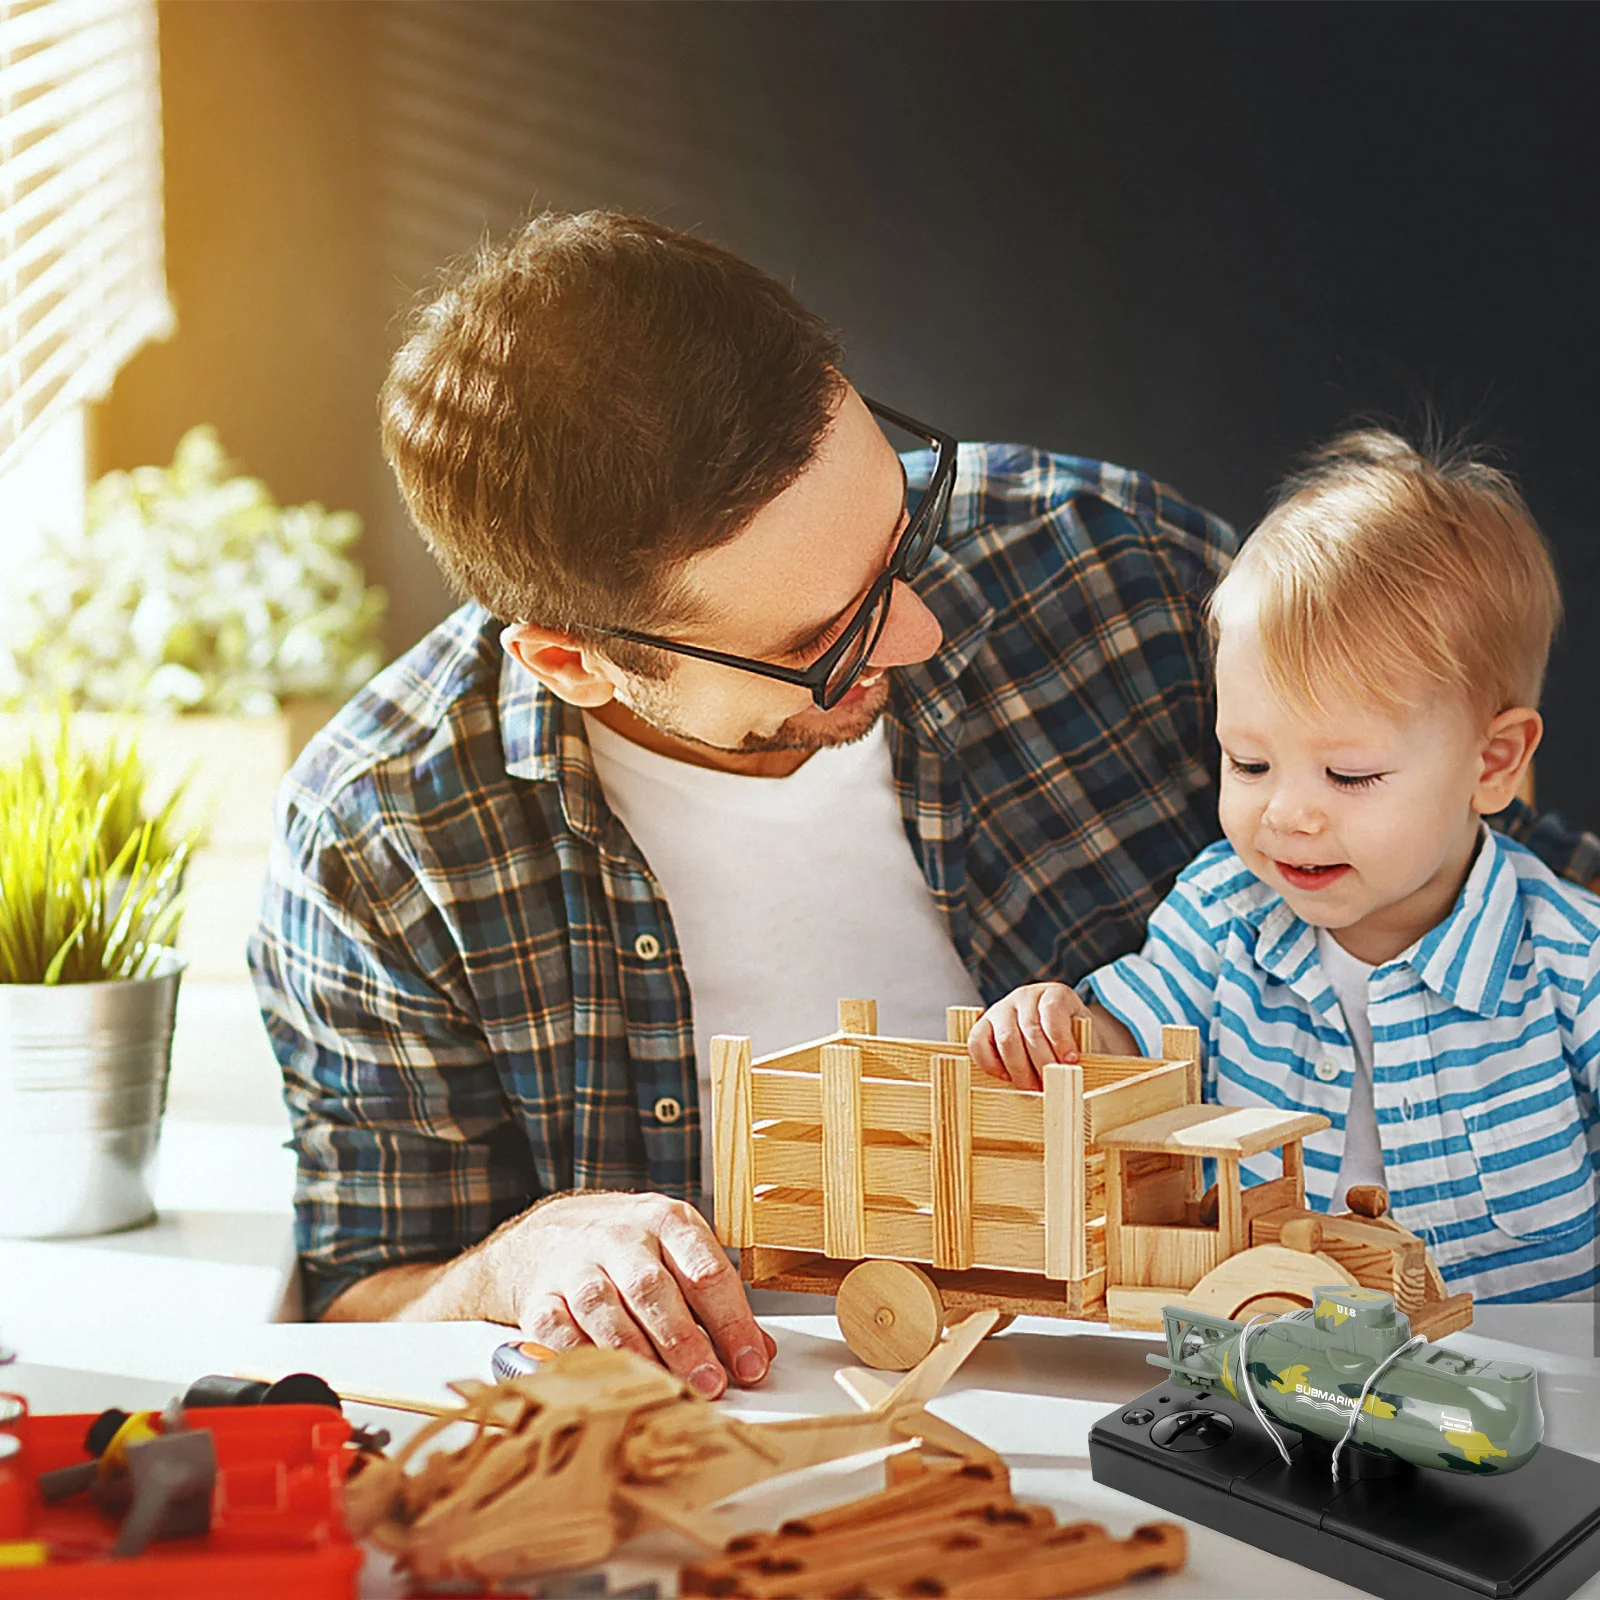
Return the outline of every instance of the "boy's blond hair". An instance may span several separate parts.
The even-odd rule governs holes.
[[[1275,689],[1291,701],[1324,711],[1327,697],[1354,688],[1390,713],[1415,708],[1440,689],[1460,693],[1484,720],[1514,706],[1537,707],[1552,637],[1562,612],[1559,587],[1545,540],[1517,489],[1503,472],[1463,454],[1425,453],[1390,431],[1372,428],[1345,433],[1318,451],[1283,486],[1273,507],[1207,605],[1213,641],[1242,589],[1255,600],[1266,671]]]

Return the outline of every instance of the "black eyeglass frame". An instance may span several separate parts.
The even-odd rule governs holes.
[[[595,628],[593,632],[729,667],[810,690],[816,707],[829,711],[852,689],[866,668],[890,612],[887,598],[895,581],[911,579],[925,562],[948,512],[956,471],[958,442],[954,436],[935,430],[863,395],[869,411],[905,432],[928,442],[935,451],[934,467],[925,493],[897,541],[885,569],[874,582],[838,638],[810,666],[796,668],[677,641],[643,631],[617,627]],[[869,628],[870,636],[851,667],[835,684],[828,683],[831,675]]]

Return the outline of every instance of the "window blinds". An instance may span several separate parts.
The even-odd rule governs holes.
[[[15,461],[34,438],[68,407],[103,396],[117,371],[143,343],[173,330],[163,268],[159,82],[155,0],[0,0],[0,471]]]

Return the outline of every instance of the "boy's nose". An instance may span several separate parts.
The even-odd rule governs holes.
[[[1272,831],[1284,834],[1315,834],[1321,831],[1326,821],[1320,809],[1307,798],[1279,790],[1272,795],[1263,811],[1263,821]]]

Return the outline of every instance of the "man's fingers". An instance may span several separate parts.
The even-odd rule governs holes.
[[[629,1314],[615,1286],[606,1273],[592,1267],[564,1288],[563,1298],[573,1320],[592,1343],[603,1347],[629,1350],[652,1362],[656,1360],[655,1352],[648,1338]]]
[[[552,1350],[563,1350],[590,1343],[590,1339],[579,1327],[571,1315],[564,1299],[556,1294],[542,1294],[531,1298],[519,1308],[519,1329],[526,1337]]]
[[[741,1384],[755,1384],[765,1377],[771,1357],[763,1331],[755,1321],[737,1274],[702,1217],[687,1204],[673,1202],[659,1233],[665,1262],[679,1284],[695,1316],[708,1332],[724,1364]]]
[[[634,1245],[607,1262],[608,1271],[630,1315],[648,1335],[664,1364],[706,1398],[717,1398],[727,1387],[727,1373],[718,1361],[710,1340],[694,1318],[675,1275],[653,1250]]]

